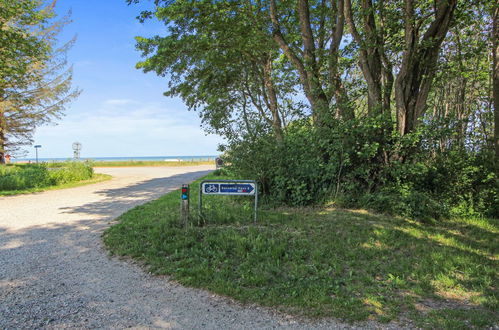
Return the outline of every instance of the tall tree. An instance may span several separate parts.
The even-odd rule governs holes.
[[[272,42],[262,4],[249,1],[240,2],[224,1],[210,2],[202,1],[182,2],[156,1],[157,7],[155,16],[166,24],[169,33],[166,37],[138,38],[137,46],[146,59],[136,66],[146,72],[154,71],[159,75],[170,75],[169,88],[165,94],[169,96],[180,96],[191,109],[199,110],[204,122],[211,128],[230,139],[239,136],[243,132],[253,133],[257,125],[269,127],[279,143],[283,138],[283,131],[287,117],[287,105],[294,103],[290,97],[294,92],[295,79],[279,58],[279,54]],[[152,16],[151,12],[141,14],[143,18]]]
[[[339,64],[341,56],[340,47],[343,37],[345,20],[344,13],[344,0],[322,0],[318,1],[298,0],[295,5],[283,1],[279,3],[275,0],[270,0],[269,13],[272,24],[272,37],[281,50],[298,74],[304,93],[310,105],[314,122],[320,126],[332,119],[336,112],[331,106],[333,102],[339,115],[345,119],[354,119],[354,112],[349,101],[342,79],[342,71]]]
[[[390,112],[391,95],[393,84],[393,65],[389,59],[385,47],[386,41],[385,20],[385,2],[382,0],[375,5],[371,0],[363,0],[358,4],[360,13],[359,14],[358,23],[354,17],[351,0],[346,0],[345,15],[352,36],[359,48],[358,62],[364,77],[367,84],[368,104],[368,110],[369,114],[374,115],[385,112]],[[376,20],[376,12],[379,16]]]
[[[75,98],[79,94],[78,90],[71,90],[72,72],[67,64],[66,55],[74,40],[58,48],[57,37],[61,30],[69,21],[68,17],[55,21],[54,9],[56,0],[45,6],[40,0],[26,0],[14,2],[6,0],[1,0],[1,34],[0,38],[2,57],[0,64],[0,163],[5,162],[5,152],[15,152],[20,146],[32,143],[32,136],[36,127],[42,124],[59,118],[68,102]]]
[[[405,26],[404,35],[405,39],[401,65],[395,83],[395,94],[397,113],[397,129],[400,135],[404,135],[415,130],[421,117],[425,113],[427,106],[427,100],[435,74],[436,65],[441,45],[451,25],[454,12],[458,0],[437,0],[430,12],[432,20],[427,24],[425,22],[427,18],[423,15],[416,13],[414,0],[405,0],[404,15],[404,22]],[[426,31],[422,32],[421,27],[426,25]],[[421,7],[417,12],[422,12]]]
[[[345,14],[352,36],[359,48],[359,64],[367,85],[369,112],[375,114],[383,112],[390,113],[392,88],[395,87],[395,95],[397,128],[400,136],[412,132],[416,129],[418,121],[425,112],[427,99],[435,73],[436,66],[442,43],[451,25],[457,0],[436,0],[433,5],[426,1],[405,0],[401,1],[385,1],[359,0],[355,3],[351,0],[345,0]],[[395,82],[393,78],[395,66],[398,70]],[[402,47],[400,43],[399,35],[403,35]]]
[[[434,83],[428,97],[428,111],[423,120],[430,123],[435,127],[451,133],[440,137],[438,149],[442,152],[448,149],[453,149],[457,147],[461,149],[478,150],[492,147],[493,132],[492,89],[492,82],[490,75],[491,22],[490,9],[477,3],[459,11],[458,18],[449,31],[447,36],[442,45],[439,58],[436,66]]]

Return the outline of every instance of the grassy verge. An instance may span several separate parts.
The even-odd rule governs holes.
[[[214,165],[214,161],[182,161],[178,162],[168,161],[135,161],[131,160],[129,161],[96,161],[92,162],[93,167],[120,167],[143,166],[165,166],[169,167],[178,166],[184,166],[207,165]]]
[[[22,194],[26,194],[45,191],[49,190],[64,189],[77,187],[106,181],[112,179],[111,175],[97,173],[90,179],[80,181],[61,184],[53,186],[32,188],[16,190],[10,190],[6,191],[4,190],[0,190],[0,196],[8,196]]]
[[[496,221],[489,219],[453,219],[429,226],[405,219],[376,215],[360,210],[340,210],[333,207],[298,209],[283,209],[261,210],[258,225],[251,225],[253,199],[215,196],[202,202],[206,208],[204,221],[195,218],[186,230],[179,225],[179,192],[174,192],[147,204],[137,207],[121,216],[118,223],[105,232],[104,241],[113,254],[130,256],[143,261],[155,274],[167,274],[182,284],[202,288],[246,302],[275,307],[285,312],[313,317],[335,317],[350,321],[358,321],[370,319],[386,322],[408,317],[418,326],[425,328],[482,328],[497,324],[498,320],[497,270],[499,255],[498,237],[499,229]],[[196,211],[198,184],[191,184],[191,208]]]

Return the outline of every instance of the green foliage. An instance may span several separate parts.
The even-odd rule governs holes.
[[[0,166],[0,191],[4,191],[23,190],[31,188],[41,188],[60,185],[89,179],[93,177],[93,169],[89,164],[76,162],[67,162],[56,166],[49,166],[45,164],[33,164],[18,166]]]
[[[59,20],[55,20],[55,0],[51,3],[40,0],[20,0],[16,1],[0,0],[0,158],[0,164],[5,162],[4,156],[7,152],[12,155],[19,152],[21,146],[31,144],[35,128],[44,124],[60,118],[67,104],[79,95],[80,91],[71,89],[72,68],[68,66],[67,53],[73,44],[74,39],[62,45],[57,38],[63,27],[69,23],[69,17],[65,16]]]
[[[48,59],[50,51],[49,46],[43,39],[37,37],[32,33],[35,26],[45,27],[52,14],[49,10],[38,10],[42,3],[40,0],[24,0],[20,1],[0,0],[0,29],[2,32],[0,35],[0,86],[4,87],[23,86],[27,85],[31,77],[30,68],[35,61]]]
[[[42,187],[52,185],[52,184],[47,167],[43,165],[31,165],[22,167],[14,166],[10,167],[0,166],[0,190],[17,190],[29,188]]]
[[[287,130],[282,144],[273,143],[271,135],[252,140],[248,139],[230,144],[226,155],[231,171],[235,177],[259,180],[267,202],[275,204],[300,205],[318,204],[331,199],[346,207],[363,207],[379,212],[428,221],[436,220],[450,216],[498,216],[498,179],[493,170],[493,164],[487,150],[475,153],[460,149],[434,153],[429,148],[432,139],[441,137],[435,132],[424,127],[416,133],[406,135],[402,138],[385,134],[383,129],[384,117],[380,117],[339,123],[327,130],[315,130],[307,121],[295,122]]]
[[[494,120],[491,109],[490,55],[492,19],[487,1],[440,1],[438,6],[428,1],[413,2],[408,10],[400,0],[384,2],[334,1],[283,2],[173,1],[157,0],[153,10],[141,13],[140,20],[155,18],[164,23],[167,34],[137,39],[137,47],[145,58],[136,67],[169,78],[167,96],[180,96],[189,108],[199,111],[207,130],[223,135],[227,142],[225,149],[230,175],[259,181],[264,201],[273,205],[306,206],[332,200],[346,207],[361,207],[429,222],[452,216],[499,216],[498,181],[491,154]],[[142,1],[126,0],[130,4]]]
[[[167,95],[181,97],[189,109],[198,110],[206,129],[230,139],[237,137],[243,132],[253,131],[263,124],[267,125],[278,116],[276,112],[271,113],[267,100],[271,97],[263,79],[279,91],[273,95],[281,106],[279,117],[296,110],[291,98],[294,94],[295,77],[285,65],[279,63],[279,54],[268,27],[267,16],[261,4],[230,1],[219,1],[215,3],[204,1],[158,1],[154,16],[166,25],[168,32],[165,36],[137,37],[137,48],[145,59],[136,65],[145,72],[154,72],[161,76],[169,75]],[[144,17],[151,17],[154,13],[144,13]],[[266,76],[263,71],[270,70]]]
[[[261,189],[271,202],[284,203],[290,205],[309,205],[323,201],[334,179],[335,171],[323,161],[320,155],[320,148],[312,127],[307,121],[295,122],[289,127],[282,144],[276,144],[272,136],[266,136],[252,140],[246,140],[230,145],[226,160],[231,164],[230,168],[234,176],[255,179],[261,184]]]
[[[330,208],[298,208],[260,209],[258,225],[251,225],[251,216],[243,211],[246,200],[225,196],[219,196],[209,201],[210,210],[219,210],[208,215],[204,226],[180,227],[178,207],[180,192],[175,191],[147,204],[135,208],[119,217],[120,222],[107,230],[104,235],[104,243],[115,254],[128,256],[141,260],[154,274],[166,274],[184,285],[203,288],[245,302],[277,307],[288,313],[318,317],[336,317],[351,321],[371,319],[386,322],[404,316],[424,325],[446,328],[473,326],[485,328],[496,323],[498,302],[494,286],[497,281],[496,263],[499,247],[496,238],[499,231],[496,221],[487,219],[463,219],[443,220],[430,227],[408,219],[374,215],[359,211],[338,210]],[[193,197],[198,191],[199,181],[190,185]],[[417,311],[416,306],[428,303],[427,311]],[[196,199],[191,199],[192,210],[197,209]],[[456,313],[462,314],[450,322]]]
[[[52,181],[56,185],[72,182],[80,181],[92,178],[93,174],[93,168],[86,163],[76,162],[67,162],[67,164],[63,167],[55,169],[50,173],[50,177]]]

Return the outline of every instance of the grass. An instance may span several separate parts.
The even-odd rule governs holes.
[[[51,190],[72,188],[87,185],[101,182],[106,181],[112,179],[112,176],[107,174],[95,173],[91,179],[84,180],[80,181],[67,183],[46,187],[40,187],[23,189],[15,190],[0,190],[0,196],[7,196],[32,193],[46,191]]]
[[[143,166],[165,166],[169,167],[178,166],[185,166],[208,165],[214,165],[214,161],[181,161],[177,162],[171,161],[137,161],[132,160],[128,161],[92,161],[93,167],[120,167]]]
[[[185,229],[179,224],[179,192],[173,192],[147,204],[135,208],[119,217],[119,222],[104,233],[104,242],[113,254],[132,257],[142,261],[153,273],[170,275],[172,279],[188,286],[203,288],[241,301],[271,306],[288,313],[313,317],[334,317],[349,321],[376,320],[381,322],[409,318],[418,326],[425,328],[484,328],[498,324],[497,270],[499,255],[497,219],[452,219],[433,225],[425,225],[412,220],[371,214],[362,210],[342,210],[335,207],[266,209],[260,211],[258,225],[252,225],[252,198],[244,197],[210,196],[204,200],[205,216],[201,220],[196,214],[198,182],[191,185],[192,224]]]

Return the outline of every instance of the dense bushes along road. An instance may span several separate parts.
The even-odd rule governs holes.
[[[5,166],[0,166],[0,195],[4,195],[41,190],[52,187],[56,187],[81,182],[87,180],[103,178],[95,175],[90,163],[76,162],[63,162],[65,163],[43,164],[24,164]]]

